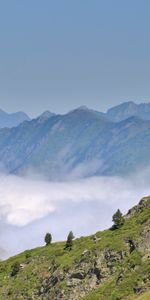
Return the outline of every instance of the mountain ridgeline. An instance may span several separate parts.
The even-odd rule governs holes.
[[[29,121],[30,119],[28,115],[23,112],[19,111],[21,112],[11,113],[7,113],[2,110],[0,110],[0,128],[4,128],[7,127],[9,128],[17,126],[22,123],[22,122],[26,120]]]
[[[81,237],[74,240],[71,249],[66,247],[66,242],[50,243],[46,246],[27,251],[0,263],[0,300],[22,300],[34,300],[38,299],[45,300],[82,300],[149,300],[150,294],[150,197],[145,197],[123,217],[124,221],[118,227],[99,232],[93,235],[85,237]]]
[[[150,103],[144,103],[138,104],[138,105],[131,101],[130,102],[126,102],[112,108],[108,110],[106,114],[109,119],[113,121],[118,122],[126,119],[132,116],[135,116],[141,118],[145,120],[150,120]]]
[[[99,175],[125,175],[138,169],[147,167],[150,163],[150,104],[135,105],[132,101],[111,109],[105,114],[83,107],[74,110],[64,115],[56,115],[49,112],[45,112],[39,117],[29,121],[25,121],[16,127],[0,129],[0,170],[10,174],[19,174],[21,175],[32,172],[37,172],[54,180],[64,180],[69,175],[69,179],[88,176]]]

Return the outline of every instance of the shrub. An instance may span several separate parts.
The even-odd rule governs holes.
[[[27,259],[31,257],[31,255],[30,251],[28,251],[28,249],[25,253],[26,260]]]
[[[136,266],[141,265],[142,261],[141,256],[141,254],[137,251],[136,250],[132,252],[130,260],[131,267],[134,268]]]
[[[11,276],[13,276],[17,275],[18,271],[19,273],[20,268],[20,264],[17,262],[16,262],[12,265],[12,269]]]

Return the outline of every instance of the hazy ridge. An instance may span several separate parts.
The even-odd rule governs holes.
[[[24,175],[31,172],[40,173],[52,180],[66,180],[69,172],[69,178],[84,177],[96,175],[125,175],[135,171],[139,168],[147,167],[150,163],[150,141],[149,137],[150,131],[150,117],[149,110],[150,104],[145,104],[137,105],[130,102],[111,109],[105,114],[83,107],[74,110],[64,115],[56,115],[49,112],[46,112],[39,117],[30,121],[26,121],[16,127],[0,129],[0,168],[7,173]],[[123,120],[113,122],[117,118],[121,119],[121,115]],[[111,120],[108,118],[111,114]]]

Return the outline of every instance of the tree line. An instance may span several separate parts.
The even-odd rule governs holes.
[[[112,218],[113,224],[112,228],[113,230],[118,229],[124,224],[124,218],[120,210],[118,209],[115,214],[114,214]],[[70,231],[67,237],[67,238],[66,242],[65,247],[64,249],[68,249],[71,250],[73,245],[74,235],[72,231]],[[51,233],[47,232],[44,239],[46,246],[50,245],[52,241],[52,237]]]
[[[75,238],[72,231],[70,231],[67,237],[66,243],[65,245],[65,249],[71,250],[73,245],[73,239]],[[46,246],[50,245],[52,241],[52,237],[51,233],[46,233],[44,240],[46,245]]]
[[[112,230],[116,230],[122,227],[124,223],[124,218],[120,210],[118,209],[114,215],[113,215],[112,219],[113,223]],[[73,245],[74,235],[72,231],[70,231],[67,237],[67,238],[64,249],[69,251],[72,250]],[[16,276],[20,269],[20,265],[19,262],[15,262],[12,266],[12,269],[11,276]],[[52,242],[52,234],[48,232],[47,232],[44,239],[46,246],[49,246]]]

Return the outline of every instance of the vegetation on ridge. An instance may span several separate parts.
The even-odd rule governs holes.
[[[52,241],[52,235],[50,233],[46,233],[45,237],[44,241],[45,239],[46,246],[50,245]]]
[[[27,251],[0,263],[0,290],[1,300],[32,299],[59,299],[70,300],[74,299],[95,300],[117,300],[128,299],[147,300],[147,298],[137,298],[138,294],[145,292],[146,289],[150,289],[150,264],[149,260],[150,248],[150,196],[140,201],[139,205],[130,210],[129,214],[125,215],[124,223],[118,230],[106,230],[87,237],[82,237],[75,240],[71,251],[65,250],[65,242],[52,243],[46,247],[41,247]],[[15,263],[19,263],[20,268],[16,275],[12,276],[12,267]]]

